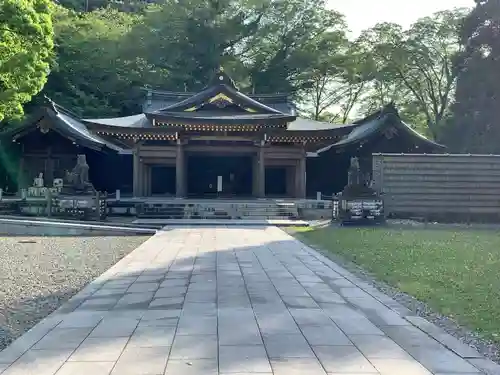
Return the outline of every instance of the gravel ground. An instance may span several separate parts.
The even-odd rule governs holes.
[[[97,277],[150,237],[140,236],[107,237],[0,237],[0,351],[6,346],[60,306],[92,280]]]
[[[309,246],[354,274],[363,281],[370,284],[407,308],[416,315],[424,318],[433,323],[461,341],[476,349],[479,353],[492,360],[500,364],[500,344],[482,338],[477,333],[459,325],[455,320],[447,316],[440,314],[432,309],[425,303],[406,293],[402,292],[396,288],[378,280],[371,274],[361,267],[329,251],[323,249],[313,244],[308,243]],[[392,226],[420,226],[420,224],[409,219],[407,222],[395,220],[387,223]],[[294,229],[284,229],[292,235],[296,235]],[[300,236],[298,240],[303,240]]]

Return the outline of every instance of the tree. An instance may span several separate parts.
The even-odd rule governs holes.
[[[385,54],[393,54],[393,46],[400,45],[403,37],[403,31],[400,25],[393,23],[380,23],[370,29],[364,31],[356,41],[358,48],[363,52],[366,57],[368,65],[372,72],[373,78],[366,87],[366,92],[360,100],[358,104],[360,105],[360,112],[365,113],[372,113],[389,102],[393,101],[397,101],[400,107],[402,101],[406,96],[406,92],[396,78]]]
[[[71,109],[79,115],[97,116],[127,115],[139,111],[139,94],[136,88],[141,85],[144,77],[123,60],[120,50],[123,38],[138,20],[137,16],[111,9],[103,9],[83,14],[78,14],[58,6],[54,19],[57,48],[56,46],[57,58],[43,93],[58,103]]]
[[[0,5],[0,120],[18,118],[23,115],[23,104],[27,102],[44,87],[49,70],[53,49],[53,28],[51,19],[52,5],[51,0],[1,0]]]
[[[169,79],[162,79],[163,86],[172,90],[193,91],[203,88],[218,68],[223,66],[232,73],[241,73],[235,77],[239,81],[245,81],[246,70],[242,65],[238,57],[242,45],[254,35],[259,26],[265,4],[247,2],[249,1],[215,0],[204,2],[197,0],[189,0],[181,2],[174,0],[166,0],[165,4],[148,8],[142,22],[136,25],[127,38],[123,52],[123,57],[131,61],[137,56],[142,56],[154,69]]]
[[[394,100],[414,117],[420,112],[425,116],[425,124],[430,134],[434,137],[438,136],[440,128],[449,109],[455,86],[459,63],[457,58],[460,54],[460,46],[458,42],[459,29],[465,13],[465,9],[456,9],[448,11],[438,12],[429,17],[422,18],[412,25],[409,30],[403,31],[399,25],[387,23],[377,25],[373,28],[363,33],[360,40],[372,52],[379,77],[374,85],[378,92],[375,97],[383,95],[384,100]]]
[[[334,105],[338,103],[343,94],[346,89],[343,77],[345,72],[348,58],[347,56],[348,44],[347,39],[343,33],[331,32],[325,35],[321,35],[315,43],[310,43],[311,55],[316,57],[313,60],[314,65],[303,73],[300,80],[304,82],[300,95],[304,105],[311,108],[311,118],[318,120],[322,117],[323,113],[328,111]]]
[[[323,0],[279,0],[270,1],[263,16],[255,36],[246,43],[242,49],[241,59],[249,68],[253,91],[264,93],[278,92],[296,94],[311,83],[309,73],[316,69],[321,69],[322,60],[326,58],[325,51],[314,50],[319,46],[338,45],[345,36],[346,25],[342,15],[326,8]]]
[[[458,74],[455,102],[452,108],[452,115],[442,136],[443,141],[455,152],[478,153],[500,153],[500,128],[497,123],[500,115],[500,88],[498,83],[500,68],[500,0],[476,0],[476,6],[465,19],[460,34],[461,45],[464,50],[463,57],[463,63]]]
[[[306,83],[301,93],[301,97],[305,99],[305,105],[312,108],[310,117],[316,120],[322,119],[324,121],[346,123],[356,105],[362,97],[365,88],[374,77],[370,59],[356,43],[349,43],[343,34],[333,38],[327,36],[322,44],[316,48],[317,60],[313,61],[312,68],[304,72]]]
[[[132,12],[136,12],[141,10],[145,8],[148,4],[157,2],[161,2],[161,0],[54,0],[59,4],[64,7],[68,9],[73,10],[80,12],[90,12],[95,10],[104,8],[109,7],[117,9],[123,11]]]

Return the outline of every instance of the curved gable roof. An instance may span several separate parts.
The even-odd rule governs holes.
[[[393,103],[390,103],[375,113],[353,123],[356,127],[342,139],[335,143],[317,150],[315,154],[318,155],[332,149],[342,148],[362,143],[383,132],[392,126],[399,131],[411,137],[417,142],[432,149],[443,149],[447,147],[431,140],[426,137],[415,130],[410,126],[401,120],[398,112]]]

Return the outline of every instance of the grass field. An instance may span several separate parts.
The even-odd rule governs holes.
[[[431,308],[453,318],[466,327],[477,330],[482,336],[500,343],[500,233],[491,231],[420,229],[356,228],[328,228],[301,230],[296,234],[307,243],[316,245],[362,267],[379,279],[429,304]]]

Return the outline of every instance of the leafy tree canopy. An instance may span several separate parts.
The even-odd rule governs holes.
[[[148,4],[153,3],[161,2],[163,0],[56,0],[57,3],[66,8],[80,12],[88,12],[103,8],[109,7],[123,11],[132,12],[136,12],[144,9]]]
[[[461,27],[465,11],[458,9],[437,13],[419,20],[406,31],[396,24],[384,23],[367,30],[355,41],[346,38],[347,26],[342,15],[326,7],[323,0],[171,0],[57,0],[63,7],[57,7],[53,17],[56,45],[56,58],[43,93],[61,104],[86,117],[131,115],[139,112],[144,94],[140,89],[145,85],[175,91],[196,91],[203,88],[220,65],[233,77],[242,91],[260,93],[290,93],[299,105],[302,115],[333,122],[347,122],[394,100],[405,119],[430,136],[439,137],[453,101],[457,78],[464,61],[465,43],[459,43]]]
[[[456,9],[436,13],[431,16],[420,19],[407,30],[403,30],[400,25],[389,23],[380,24],[362,33],[358,42],[369,53],[375,78],[371,85],[372,91],[362,100],[366,110],[370,111],[390,101],[395,101],[407,117],[414,121],[422,121],[419,128],[426,129],[430,136],[436,137],[447,113],[453,97],[458,69],[458,60],[461,50],[458,40],[461,23],[466,13],[466,9]]]
[[[133,14],[121,12],[113,9],[102,9],[87,13],[77,14],[59,6],[54,17],[56,37],[56,48],[57,58],[43,92],[47,96],[78,114],[88,116],[117,116],[140,110],[137,107],[138,95],[133,89],[140,84],[141,77],[136,77],[136,72],[128,67],[121,55],[121,47],[122,39],[141,18]]]
[[[51,17],[52,5],[51,0],[1,0],[0,5],[0,121],[18,118],[23,115],[23,104],[27,102],[44,87],[49,70],[53,49],[53,29]]]
[[[463,49],[462,60],[458,76],[456,95],[456,101],[452,108],[452,114],[442,137],[444,142],[449,145],[454,152],[479,153],[500,153],[500,128],[497,123],[500,115],[500,87],[498,83],[499,78],[500,42],[500,0],[476,0],[476,6],[464,20],[460,35],[460,41]]]

